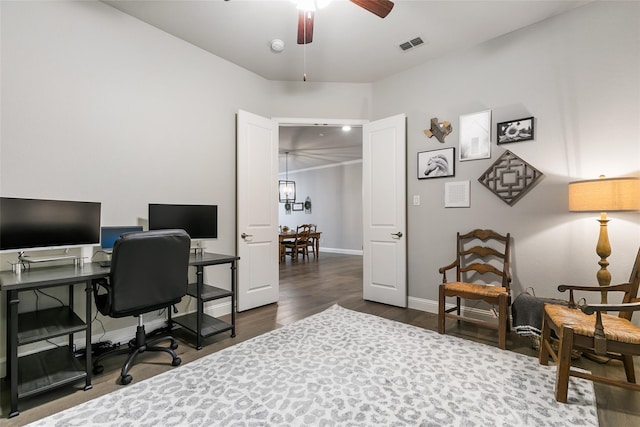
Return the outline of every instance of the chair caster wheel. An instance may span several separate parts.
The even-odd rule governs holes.
[[[93,368],[93,374],[97,375],[102,373],[104,371],[104,367],[101,365],[95,365]]]
[[[132,380],[132,376],[127,374],[128,375],[124,375],[126,376],[121,377],[121,384],[124,385],[128,385]]]
[[[172,362],[172,366],[179,366],[181,363],[181,359],[178,357],[176,357]]]
[[[170,347],[172,350],[176,350],[178,347],[178,343],[174,341],[173,341],[170,346]]]

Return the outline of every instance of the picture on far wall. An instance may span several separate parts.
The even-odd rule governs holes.
[[[506,122],[497,123],[497,144],[503,144],[523,141],[534,140],[534,117],[529,117]]]
[[[459,137],[459,157],[460,161],[464,161],[491,158],[491,110],[486,110],[480,112],[463,115],[460,116]]]
[[[422,152],[418,152],[418,171],[417,175],[419,180],[420,179],[455,176],[455,148],[452,147]]]
[[[293,205],[293,211],[303,211],[304,209],[304,203],[302,202],[295,202],[291,205]]]

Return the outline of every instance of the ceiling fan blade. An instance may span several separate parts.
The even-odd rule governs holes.
[[[389,0],[350,0],[351,2],[380,17],[380,18],[384,18],[390,13],[394,6],[393,2]]]
[[[312,43],[313,38],[314,12],[308,11],[298,10],[298,29],[297,44],[303,44]]]

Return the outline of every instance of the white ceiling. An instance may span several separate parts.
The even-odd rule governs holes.
[[[281,173],[285,171],[285,160],[288,158],[288,171],[293,171],[312,168],[332,164],[350,162],[362,159],[362,126],[354,126],[350,131],[344,131],[340,126],[281,126],[279,130],[280,138],[280,165],[279,169]],[[285,159],[285,153],[289,153]]]
[[[297,45],[297,12],[295,4],[290,0],[102,0],[121,11],[270,80],[281,81],[301,81],[305,72],[309,82],[374,82],[453,51],[465,49],[587,3],[593,0],[466,0],[394,0],[395,6],[388,16],[382,19],[346,0],[334,0],[326,8],[316,11],[313,42],[306,45]],[[312,130],[281,128],[281,151],[293,150],[291,138],[301,139],[303,134]],[[299,163],[292,155],[293,169],[300,169],[320,164],[310,158],[320,159],[327,150],[319,147],[304,154],[305,162]],[[404,52],[398,45],[419,36],[425,43]],[[281,39],[285,46],[282,52],[273,52],[270,47],[272,39]],[[354,155],[344,153],[332,159],[351,159]],[[314,136],[314,140],[328,140],[328,130],[323,138]],[[351,139],[345,145],[354,146]],[[331,146],[338,145],[332,139]]]

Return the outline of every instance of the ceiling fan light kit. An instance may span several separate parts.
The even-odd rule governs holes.
[[[298,31],[297,44],[304,44],[311,43],[313,39],[313,30],[315,10],[328,5],[331,0],[292,0],[296,3],[298,11]],[[376,15],[381,18],[385,18],[390,13],[394,6],[393,2],[389,0],[350,0],[350,2]]]

